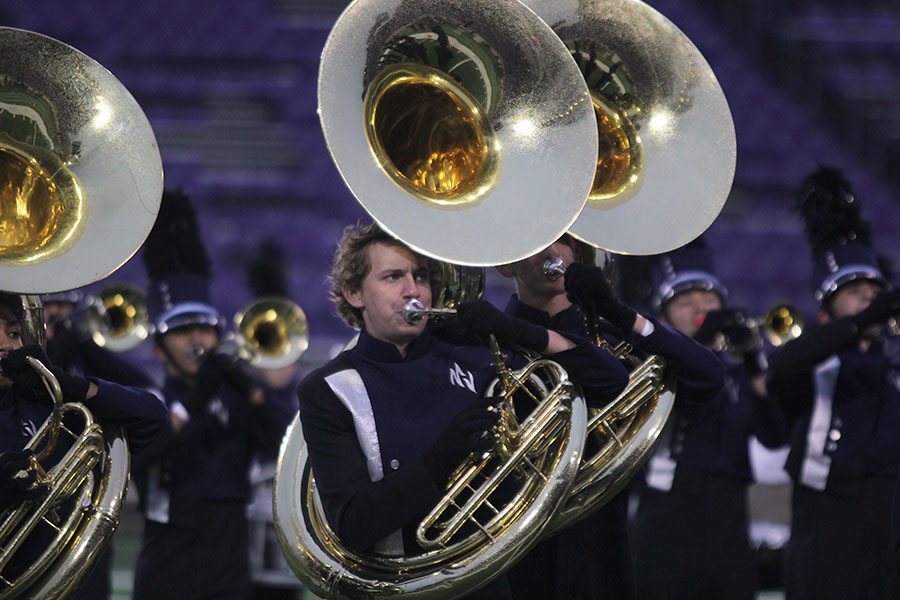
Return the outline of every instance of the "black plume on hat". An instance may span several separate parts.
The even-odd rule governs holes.
[[[817,301],[824,306],[839,287],[852,281],[861,280],[874,281],[885,287],[890,287],[879,260],[871,244],[871,226],[862,218],[860,206],[849,183],[841,170],[833,167],[820,167],[810,174],[803,182],[797,197],[796,208],[803,218],[813,260],[812,289]]]
[[[150,281],[147,294],[147,309],[159,335],[177,327],[200,324],[221,326],[222,318],[211,304],[210,291],[210,260],[200,234],[197,216],[188,196],[179,189],[164,191],[157,220],[145,243],[142,258]]]
[[[850,184],[841,170],[833,167],[820,167],[805,178],[798,195],[796,207],[803,217],[807,236],[814,260],[835,246],[855,242],[870,246],[871,230],[870,225],[861,216],[859,204],[856,199]]]
[[[276,296],[289,296],[288,287],[284,271],[285,254],[283,248],[274,239],[265,239],[257,248],[248,262],[247,269],[247,283],[255,297]]]
[[[160,280],[176,273],[191,273],[205,277],[210,276],[210,261],[205,247],[201,238],[196,213],[188,196],[179,188],[173,191],[169,190],[164,191],[160,208],[155,224],[144,244],[143,259],[148,277],[153,280]]]

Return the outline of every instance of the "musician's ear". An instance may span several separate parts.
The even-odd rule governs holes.
[[[355,308],[360,309],[364,308],[365,303],[362,297],[362,290],[352,290],[349,286],[345,285],[341,289],[342,294],[349,304]]]

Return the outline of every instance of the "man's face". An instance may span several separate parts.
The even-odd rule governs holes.
[[[0,318],[0,359],[5,358],[10,351],[23,347],[22,328],[21,324],[17,321],[10,321]],[[0,374],[0,388],[5,388],[12,384],[11,380],[7,379]]]
[[[549,260],[561,259],[568,266],[574,262],[574,252],[570,243],[561,238],[542,251],[525,259],[506,265],[498,266],[498,271],[505,276],[514,278],[519,296],[547,298],[551,298],[565,293],[564,278],[551,279],[544,274],[544,265]]]
[[[667,303],[663,312],[666,320],[677,329],[686,335],[693,337],[696,333],[709,311],[722,309],[722,304],[719,295],[715,292],[703,290],[688,290],[677,294]]]
[[[214,326],[197,324],[176,328],[164,334],[159,343],[163,345],[168,353],[168,357],[157,348],[154,349],[157,357],[173,372],[178,373],[176,367],[189,376],[196,374],[203,355],[208,351],[216,347],[219,338],[218,331]]]
[[[829,303],[829,313],[834,318],[838,318],[855,315],[866,309],[874,298],[883,291],[882,285],[866,280],[861,280],[848,283],[840,287],[832,296]]]
[[[427,307],[431,306],[432,296],[426,259],[416,256],[404,247],[377,241],[366,248],[370,269],[358,290],[343,289],[343,293],[350,305],[362,310],[363,319],[367,332],[377,339],[403,347],[420,335],[425,327],[426,318],[413,326],[404,319],[403,306],[411,299],[417,299]]]

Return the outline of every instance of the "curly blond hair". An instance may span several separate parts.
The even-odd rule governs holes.
[[[335,305],[337,314],[351,327],[358,328],[363,326],[362,310],[352,306],[344,296],[342,291],[345,286],[349,289],[355,291],[360,289],[364,279],[372,268],[366,248],[373,243],[382,242],[403,246],[403,244],[382,230],[375,222],[367,224],[358,223],[346,227],[340,240],[333,260],[331,272],[328,278],[330,301]]]

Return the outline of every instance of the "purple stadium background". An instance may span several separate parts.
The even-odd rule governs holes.
[[[4,0],[0,6],[0,24],[40,32],[69,43],[105,65],[129,88],[147,113],[161,146],[167,187],[181,186],[193,196],[215,272],[214,299],[224,314],[231,315],[251,299],[243,266],[261,239],[274,238],[283,245],[289,258],[287,275],[293,299],[305,309],[310,324],[311,347],[303,362],[318,363],[353,334],[331,313],[324,282],[334,245],[344,226],[366,216],[340,179],[326,149],[316,113],[316,84],[319,56],[330,27],[346,2],[331,0],[158,0],[152,3],[105,0]],[[856,188],[879,251],[897,262],[900,257],[900,163],[900,7],[896,2],[761,0],[659,0],[649,2],[682,29],[702,51],[720,80],[734,116],[738,145],[737,171],[733,191],[721,215],[707,232],[719,274],[732,291],[731,304],[760,315],[776,301],[792,301],[808,316],[815,310],[809,292],[809,254],[799,218],[790,211],[794,191],[803,177],[819,163],[843,167]],[[127,282],[143,286],[145,278],[138,256],[104,282]],[[509,284],[491,272],[487,297],[503,305]],[[135,359],[151,363],[146,346],[134,352]]]

